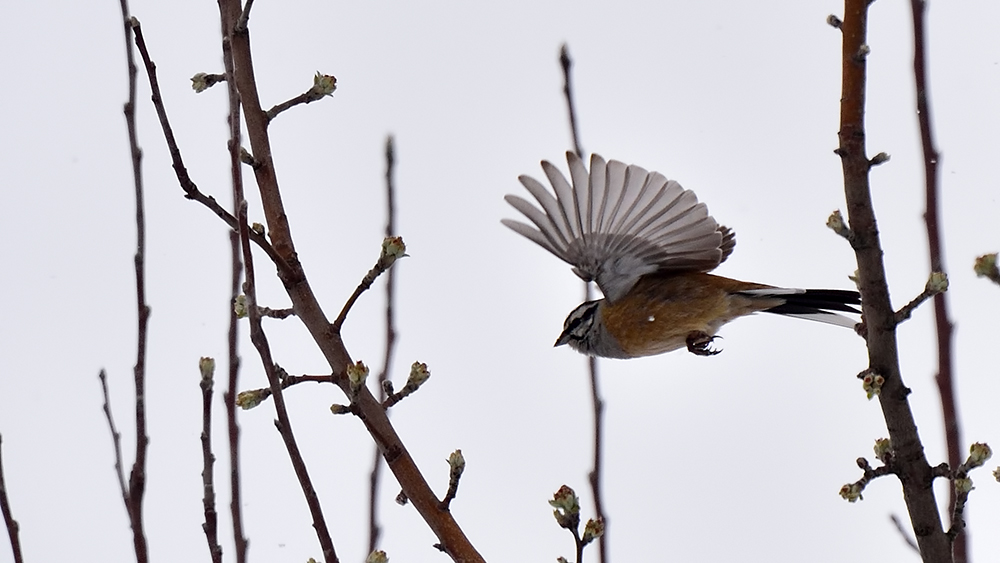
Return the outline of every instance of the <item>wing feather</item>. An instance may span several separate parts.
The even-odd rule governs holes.
[[[551,163],[543,160],[542,167],[553,191],[529,176],[523,175],[518,178],[541,208],[518,196],[508,195],[506,201],[525,216],[534,226],[505,218],[502,223],[572,265],[575,272],[583,279],[596,281],[608,299],[613,301],[626,294],[642,275],[663,270],[709,271],[718,266],[734,250],[735,238],[731,230],[718,224],[709,214],[706,206],[698,201],[695,194],[659,173],[613,160],[606,161],[596,154],[592,156],[589,173],[583,161],[572,152],[568,152],[569,180]]]

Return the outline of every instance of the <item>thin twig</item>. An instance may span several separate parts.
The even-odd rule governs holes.
[[[870,0],[846,0],[842,27],[842,85],[838,154],[841,158],[850,228],[853,234],[851,241],[858,263],[858,281],[867,328],[867,341],[870,369],[884,378],[879,400],[896,458],[896,471],[902,486],[908,512],[924,561],[950,561],[951,543],[944,533],[931,483],[933,479],[907,398],[909,391],[904,384],[899,365],[894,314],[891,304],[869,183],[870,161],[866,155],[865,134],[866,60],[871,48],[867,44],[867,23]]]
[[[265,317],[277,319],[284,319],[295,314],[293,308],[276,309],[272,309],[268,307],[260,307],[259,311],[262,317]]]
[[[905,543],[915,552],[919,555],[919,549],[915,541],[910,534],[905,528],[900,518],[895,514],[891,514],[890,518]]]
[[[214,471],[215,456],[212,451],[211,432],[211,420],[213,389],[213,381],[215,362],[209,358],[202,358],[200,365],[202,377],[200,383],[202,394],[202,413],[203,427],[201,435],[201,440],[203,459],[203,505],[205,520],[203,527],[213,563],[222,563],[222,547],[218,544],[217,515],[215,504]]]
[[[922,293],[917,296],[895,313],[894,318],[897,324],[901,323],[910,318],[914,310],[929,299],[947,290],[948,284],[947,276],[940,272],[931,272],[931,274]]]
[[[236,404],[245,409],[254,408],[268,399],[273,395],[272,389],[269,387],[240,392],[237,396]],[[284,390],[296,385],[307,382],[322,383],[333,383],[333,377],[330,375],[287,375],[279,378],[281,389]]]
[[[392,363],[396,337],[394,321],[395,279],[394,270],[390,269],[386,278],[385,329],[386,327],[385,348],[382,369],[378,378],[378,402],[383,403],[386,398],[385,386]],[[382,456],[377,446],[373,452],[372,467],[369,477],[369,554],[377,549],[381,531],[378,519],[377,502],[382,464]],[[386,184],[386,224],[385,237],[395,236],[395,207],[394,172],[395,158],[393,137],[389,135],[386,140],[385,150],[386,166],[385,180]]]
[[[115,471],[117,476],[122,497],[126,510],[128,510],[128,491],[124,476],[124,472],[123,457],[121,449],[121,437],[120,433],[117,429],[113,419],[105,370],[102,369],[99,373],[99,379],[101,384],[104,402],[103,403],[103,409],[110,431],[112,435],[113,447],[115,455]]]
[[[15,563],[22,563],[23,561],[19,538],[19,524],[13,517],[10,506],[4,478],[2,458],[2,447],[0,447],[0,511],[2,511],[12,550]],[[0,446],[2,446],[2,435],[0,435]]]
[[[588,360],[594,421],[593,467],[588,477],[594,499],[596,515],[607,526],[609,521],[603,509],[602,482],[603,437],[604,403],[600,394],[598,365],[596,357],[590,356]],[[575,152],[582,160],[584,156],[579,137],[574,99],[572,93],[571,67],[572,63],[568,53],[568,46],[563,44],[560,51],[560,59],[564,80],[564,94],[566,102]],[[607,529],[599,539],[598,547],[600,563],[608,563]],[[584,281],[584,301],[591,301],[591,285]]]
[[[449,485],[446,493],[440,504],[441,509],[446,511],[450,510],[450,504],[456,497],[460,480],[465,468],[465,461],[460,449],[455,451],[449,456],[448,461],[450,467],[449,476]]]
[[[244,7],[241,12],[237,21],[235,29],[239,33],[244,33],[247,31],[251,8],[252,8],[254,0],[246,0]],[[226,36],[228,36],[227,32]]]
[[[579,138],[575,108],[572,93],[570,73],[572,64],[572,61],[568,53],[568,47],[565,43],[561,46],[560,53],[560,61],[564,77],[564,86],[563,91],[566,99],[574,149],[576,153],[581,159],[585,157]]]
[[[339,334],[343,324],[346,320],[348,314],[360,296],[371,287],[374,282],[380,275],[389,270],[398,259],[397,255],[386,251],[386,246],[393,238],[388,236],[383,243],[383,250],[379,258],[376,263],[363,278],[355,290],[346,302],[337,318],[332,325],[332,329]],[[402,242],[400,237],[395,237],[401,246]]]
[[[926,210],[924,215],[928,236],[930,267],[932,272],[945,272],[942,248],[938,198],[939,188],[938,166],[940,158],[934,142],[931,111],[929,100],[929,84],[926,67],[925,0],[911,0],[914,35],[914,72],[917,114],[924,162]],[[956,468],[961,461],[960,424],[956,399],[952,355],[952,343],[953,325],[949,318],[946,294],[940,293],[934,296],[934,300],[938,353],[938,363],[936,380],[941,400],[949,464]],[[965,563],[968,557],[967,537],[958,537],[955,542],[953,551],[955,563]],[[949,507],[955,513],[958,497],[953,489],[949,499]]]
[[[229,326],[228,335],[228,387],[224,395],[224,402],[226,407],[229,448],[230,482],[230,510],[237,563],[245,563],[247,559],[248,541],[244,534],[242,514],[242,488],[240,474],[240,428],[237,421],[236,399],[238,392],[239,371],[241,360],[238,351],[238,337],[240,320],[235,312],[235,302],[239,295],[243,269],[239,232],[234,229],[229,232],[231,263],[230,299],[228,305]],[[234,81],[230,79],[227,83],[229,110],[228,121],[230,129],[229,150],[234,223],[243,191],[241,160],[241,109],[238,92]],[[234,69],[230,36],[226,29],[226,17],[220,17],[222,32],[222,47],[224,67],[227,77],[232,77]],[[248,0],[246,10],[253,1]],[[251,235],[258,234],[251,230]]]
[[[146,458],[148,439],[146,427],[145,364],[147,345],[147,330],[150,311],[145,299],[145,235],[144,194],[141,167],[142,153],[138,146],[135,118],[135,105],[137,72],[132,47],[133,23],[126,0],[121,0],[120,4],[122,13],[127,56],[129,88],[129,99],[124,108],[132,159],[136,211],[135,215],[137,238],[134,265],[136,284],[136,303],[138,320],[137,341],[137,358],[134,368],[135,400],[136,451],[128,483],[126,505],[133,533],[133,544],[138,563],[145,563],[148,559],[148,549],[145,536],[142,511],[146,479]]]

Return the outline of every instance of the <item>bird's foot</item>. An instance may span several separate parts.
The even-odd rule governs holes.
[[[696,355],[703,356],[712,356],[720,353],[722,349],[714,349],[711,345],[713,341],[719,337],[715,336],[711,336],[704,332],[700,331],[696,331],[688,334],[686,341],[688,351]]]

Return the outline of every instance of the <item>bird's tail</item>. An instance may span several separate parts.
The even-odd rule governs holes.
[[[852,328],[859,322],[836,312],[861,313],[856,306],[860,305],[860,295],[857,291],[843,290],[813,289],[806,290],[800,289],[765,288],[738,292],[751,297],[781,299],[784,303],[762,311],[771,313]]]

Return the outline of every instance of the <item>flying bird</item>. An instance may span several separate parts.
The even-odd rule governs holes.
[[[693,193],[659,173],[592,154],[589,171],[576,153],[567,152],[570,181],[548,160],[540,163],[555,193],[527,174],[518,178],[541,207],[513,194],[504,198],[534,225],[503,218],[502,223],[573,266],[573,270],[583,281],[595,281],[605,298],[583,303],[569,314],[555,346],[568,345],[583,354],[613,358],[630,358],[654,355],[684,348],[697,355],[708,356],[721,352],[711,345],[720,327],[736,318],[760,311],[854,328],[856,321],[837,312],[859,313],[860,295],[855,291],[830,289],[787,289],[709,274],[735,250],[735,232],[715,221]]]

